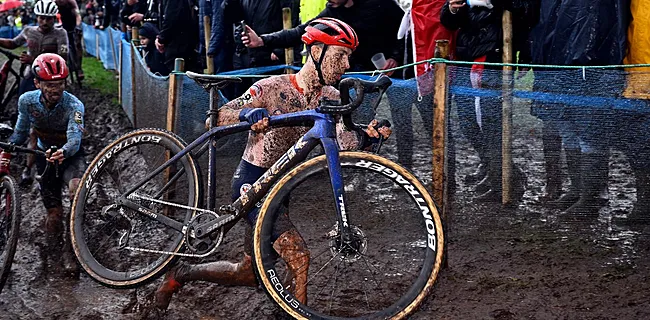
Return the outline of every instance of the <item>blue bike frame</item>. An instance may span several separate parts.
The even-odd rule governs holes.
[[[314,110],[309,110],[269,117],[269,124],[271,128],[283,127],[306,126],[312,125],[311,129],[304,135],[257,180],[249,190],[223,211],[229,212],[216,219],[199,226],[195,229],[196,236],[200,238],[207,236],[212,232],[226,225],[237,221],[264,197],[273,184],[291,168],[306,159],[309,153],[320,143],[325,151],[334,198],[337,204],[336,208],[338,221],[343,235],[349,234],[348,220],[345,211],[345,196],[339,156],[339,148],[336,138],[336,120],[333,115],[321,113]],[[186,224],[156,213],[130,200],[128,196],[152,178],[189,153],[193,150],[209,141],[208,187],[209,191],[208,195],[207,210],[215,211],[215,199],[216,171],[216,148],[215,143],[219,138],[236,133],[250,130],[251,126],[247,121],[241,123],[213,128],[206,132],[123,194],[117,201],[118,205],[123,205],[160,222],[184,234],[186,230]],[[174,181],[174,176],[168,184]]]

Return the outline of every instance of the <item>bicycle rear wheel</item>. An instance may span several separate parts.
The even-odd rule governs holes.
[[[16,250],[19,234],[20,221],[21,219],[19,202],[20,200],[17,190],[15,181],[10,175],[5,175],[0,180],[0,293],[2,290],[8,277]]]
[[[175,258],[172,254],[180,251],[184,242],[183,234],[143,214],[117,204],[116,199],[185,147],[185,143],[173,133],[160,129],[141,129],[126,134],[113,142],[98,154],[86,171],[76,194],[71,215],[71,234],[74,251],[82,267],[95,280],[107,286],[126,288],[141,285],[160,276]],[[186,224],[196,212],[188,207],[198,207],[201,192],[197,167],[192,157],[188,154],[172,164],[171,168],[153,177],[129,196],[129,200],[138,203],[159,215],[163,215]],[[163,203],[164,202],[186,207],[181,207]]]
[[[419,181],[410,173],[395,163],[373,154],[358,152],[342,152],[340,156],[347,200],[344,209],[348,216],[348,222],[353,234],[349,242],[343,241],[336,217],[336,206],[341,205],[339,199],[334,199],[325,156],[316,157],[291,170],[270,191],[262,207],[255,227],[254,246],[255,269],[267,292],[282,309],[295,318],[322,319],[344,318],[381,319],[401,319],[411,313],[424,299],[434,284],[441,265],[443,249],[443,236],[441,220],[432,199]],[[290,262],[278,257],[272,241],[288,228],[297,230],[309,251],[309,265],[292,266],[295,273],[288,272]],[[306,273],[306,301],[298,301],[294,295],[295,281],[301,272]],[[291,224],[277,217],[286,212]]]

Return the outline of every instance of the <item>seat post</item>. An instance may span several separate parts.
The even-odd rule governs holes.
[[[210,124],[209,129],[211,129],[217,126],[218,116],[218,107],[220,99],[220,97],[218,91],[217,86],[212,85],[211,87],[210,85],[209,100],[209,111],[208,113],[210,117]]]

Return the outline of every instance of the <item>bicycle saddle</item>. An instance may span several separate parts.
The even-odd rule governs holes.
[[[0,123],[0,139],[5,140],[13,134],[14,130],[11,126],[5,123]]]
[[[234,76],[209,75],[204,74],[200,74],[187,71],[186,75],[209,92],[212,87],[217,87],[215,88],[220,89],[231,83],[236,83],[241,82],[241,78]]]

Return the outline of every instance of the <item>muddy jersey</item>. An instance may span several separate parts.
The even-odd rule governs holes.
[[[49,109],[42,104],[41,99],[41,90],[36,90],[25,93],[19,98],[18,105],[18,109],[19,113],[14,134],[10,137],[9,142],[19,145],[24,143],[29,135],[30,128],[32,128],[38,139],[38,145],[40,149],[45,150],[52,146],[56,146],[64,150],[64,157],[68,158],[76,154],[80,147],[82,135],[84,128],[83,115],[84,117],[84,107],[83,103],[70,93],[64,91],[63,95],[60,101],[53,109]]]
[[[305,94],[296,82],[295,75],[282,75],[261,80],[257,82],[240,97],[229,102],[221,110],[226,111],[219,114],[220,121],[237,122],[239,111],[244,108],[265,108],[271,116],[300,111],[314,109],[319,105],[319,100],[322,96],[327,99],[340,99],[338,90],[330,86],[324,86],[320,92]],[[249,163],[260,167],[269,168],[292,146],[310,129],[305,127],[287,127],[283,128],[275,128],[265,133],[250,132],[247,145],[242,158]],[[346,131],[342,124],[337,124],[337,138],[341,149],[348,150],[357,147],[358,141],[356,132]]]
[[[18,36],[13,39],[13,41],[17,46],[21,46],[27,44],[29,55],[34,58],[43,53],[55,53],[67,59],[68,51],[68,41],[67,32],[61,28],[54,28],[49,32],[45,34],[38,30],[38,26],[26,26]]]

